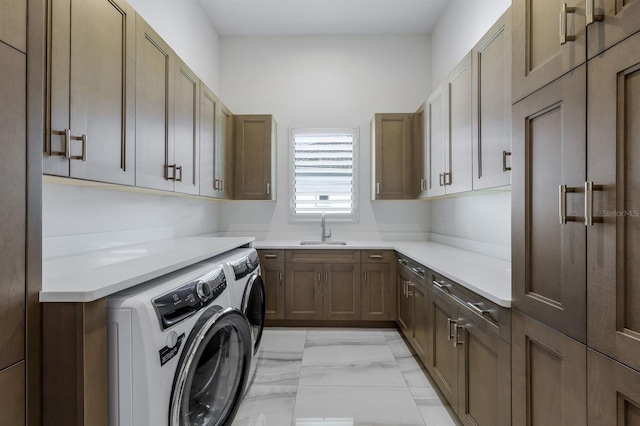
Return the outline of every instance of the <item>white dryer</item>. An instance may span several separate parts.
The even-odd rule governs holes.
[[[247,388],[252,380],[255,372],[261,346],[265,314],[265,290],[260,267],[259,258],[256,250],[252,248],[242,248],[230,251],[220,260],[225,266],[225,271],[228,278],[228,283],[231,306],[239,310],[246,316],[251,328],[253,350],[249,380],[246,386]]]
[[[252,336],[248,321],[242,313],[230,306],[228,283],[222,264],[216,258],[200,263],[114,295],[108,299],[109,421],[110,426],[138,426],[142,425],[199,426],[230,425],[237,411],[248,382],[252,355]]]

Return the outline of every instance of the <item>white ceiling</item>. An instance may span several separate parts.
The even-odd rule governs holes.
[[[220,36],[279,35],[408,34],[429,34],[448,4],[452,0],[198,0]]]

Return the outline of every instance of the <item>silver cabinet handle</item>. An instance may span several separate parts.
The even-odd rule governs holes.
[[[166,165],[165,168],[165,179],[168,180],[175,180],[175,169],[176,165],[174,164],[172,165]],[[169,174],[169,169],[172,169],[173,172],[171,176]]]
[[[280,269],[279,274],[279,283],[281,287],[283,283],[283,273]]]
[[[378,254],[370,254],[369,257],[370,259],[375,260],[379,260],[383,258],[383,256]]]
[[[407,297],[411,297],[413,296],[413,292],[411,291],[411,287],[415,287],[415,284],[410,281],[408,281],[407,284]]]
[[[420,181],[420,191],[424,191],[426,188],[426,180],[423,178],[421,178]]]
[[[466,305],[473,311],[478,314],[482,316],[489,314],[490,314],[491,310],[485,310],[479,307],[480,303],[478,303],[466,302]]]
[[[568,222],[576,222],[577,218],[573,216],[566,216],[566,193],[573,193],[577,192],[577,188],[569,187],[566,185],[559,185],[559,192],[558,190],[559,198],[559,222],[562,226]]]
[[[594,1],[596,0],[585,0],[585,8],[586,22],[586,26],[591,26],[594,22],[599,21],[603,21],[604,19],[604,15],[602,14],[595,14],[594,11]]]
[[[53,130],[51,131],[51,135],[58,135],[63,136],[63,149],[60,151],[53,151],[51,147],[51,141],[50,138],[47,144],[47,149],[46,151],[48,155],[55,156],[65,156],[66,158],[70,158],[70,148],[69,144],[70,138],[70,129],[65,129],[61,131]]]
[[[270,184],[268,181],[266,184],[266,194],[269,195],[270,195]]]
[[[380,194],[380,184],[378,181],[376,184],[376,194]]]
[[[465,327],[459,326],[454,322],[454,331],[453,342],[453,346],[456,347],[464,343],[464,341],[459,341],[458,334],[458,330],[462,329],[463,331]]]
[[[446,172],[443,174],[444,178],[444,185],[452,185],[452,176],[451,172]]]
[[[421,276],[424,276],[425,270],[421,268],[411,267],[410,269],[415,273]]]
[[[179,182],[182,182],[182,176],[183,178],[182,170],[182,166],[175,166],[175,168],[176,174],[179,170],[179,178],[174,179]]]
[[[402,258],[398,258],[398,263],[402,265],[407,265],[407,260]]]
[[[320,283],[321,285],[322,281],[321,276],[321,272],[318,272],[318,283]]]
[[[507,166],[507,156],[511,156],[513,154],[510,152],[505,150],[505,151],[502,152],[503,172],[506,172],[511,170],[511,166]]]
[[[451,341],[453,337],[454,337],[451,332],[451,329],[452,325],[456,325],[456,321],[454,319],[453,321],[451,317],[448,317],[447,320],[447,326],[448,330],[447,335],[447,340]]]
[[[450,292],[449,287],[451,286],[443,283],[445,282],[438,282],[438,281],[434,279],[432,282],[434,286],[435,286],[439,289],[446,292]]]
[[[604,186],[595,184],[591,181],[587,181],[585,184],[585,220],[584,222],[586,226],[591,226],[595,223],[602,223],[602,217],[593,217],[593,191],[602,191]]]
[[[275,259],[277,258],[277,254],[265,254],[264,257],[266,259]]]
[[[214,179],[213,186],[213,190],[218,190],[219,188],[219,179],[215,178],[217,179]]]
[[[367,284],[368,274],[367,272],[364,272],[364,283],[362,284],[366,285]]]
[[[444,173],[439,173],[439,186],[444,186]]]
[[[71,136],[67,133],[70,129],[65,129],[65,138],[68,140],[78,140],[82,142],[82,154],[80,155],[72,156],[70,153],[70,142],[66,144],[66,157],[70,159],[81,160],[87,162],[87,136],[88,135],[84,134],[80,136]]]
[[[567,23],[568,19],[567,15],[570,13],[575,13],[576,9],[575,7],[569,7],[566,3],[562,3],[561,7],[560,18],[560,45],[564,45],[569,41],[575,41],[575,35],[567,35]]]
[[[220,186],[219,190],[222,191],[224,191],[224,179],[220,179]]]

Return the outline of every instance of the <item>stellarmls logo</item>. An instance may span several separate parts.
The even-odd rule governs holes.
[[[636,209],[632,209],[634,210],[603,210],[603,217],[631,217],[635,218],[640,217],[640,210]]]

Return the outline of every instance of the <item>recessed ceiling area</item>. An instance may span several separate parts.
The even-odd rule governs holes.
[[[429,34],[448,5],[451,0],[198,0],[218,34],[222,36],[300,35],[425,34]]]

